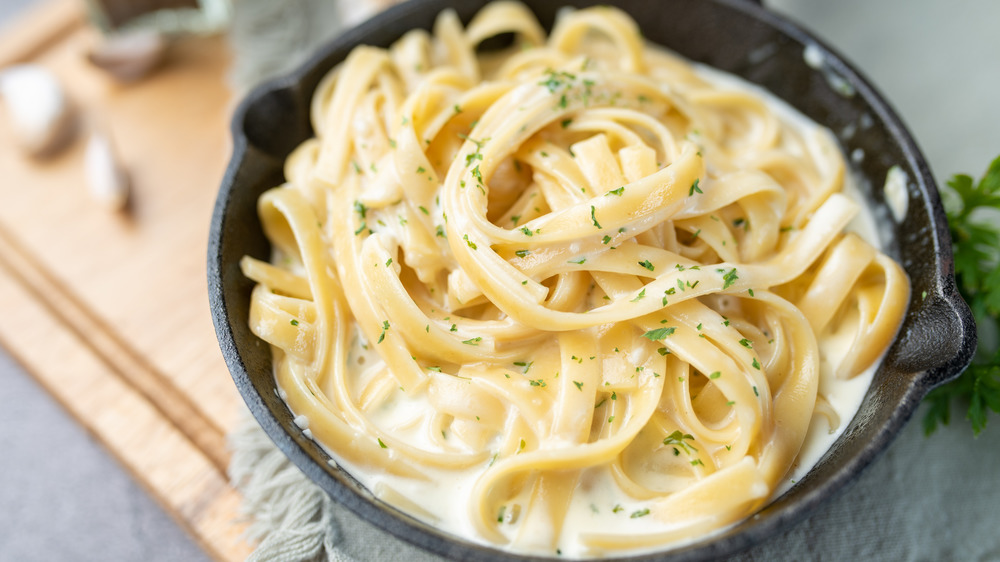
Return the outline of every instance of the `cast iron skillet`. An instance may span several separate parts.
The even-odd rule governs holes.
[[[846,155],[859,148],[866,156],[855,169],[867,181],[862,185],[895,236],[888,249],[904,266],[914,286],[910,306],[898,338],[887,354],[860,409],[840,439],[807,476],[757,515],[723,532],[673,551],[620,558],[632,561],[701,560],[733,554],[805,518],[815,507],[856,477],[891,441],[929,390],[957,375],[970,361],[975,345],[975,326],[969,310],[956,291],[949,234],[938,192],[927,164],[907,130],[878,92],[838,55],[801,28],[746,0],[561,0],[523,0],[549,28],[560,5],[583,6],[614,3],[637,19],[646,37],[689,58],[742,76],[763,86],[837,133],[853,126],[857,131],[841,143]],[[237,109],[232,125],[233,156],[223,180],[211,224],[208,260],[210,302],[219,343],[235,382],[254,416],[283,452],[334,499],[373,524],[413,544],[451,559],[487,561],[540,559],[490,549],[442,533],[381,502],[344,471],[327,465],[328,455],[293,424],[291,413],[277,396],[269,348],[248,330],[248,304],[252,283],[241,275],[237,262],[244,254],[266,259],[270,252],[256,213],[256,200],[263,191],[282,182],[282,161],[297,144],[313,135],[308,119],[309,97],[322,76],[360,43],[385,47],[411,28],[430,28],[438,11],[451,6],[466,23],[488,0],[415,0],[388,11],[335,39],[294,73],[256,88]],[[890,165],[899,165],[908,176],[908,215],[899,226],[888,216],[881,187]],[[824,55],[828,71],[840,76],[856,93],[847,97],[832,89],[827,76],[804,63],[803,48],[815,44]]]

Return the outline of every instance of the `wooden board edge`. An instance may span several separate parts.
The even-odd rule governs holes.
[[[11,273],[9,266],[0,256],[0,288],[8,302],[0,319],[0,343],[20,366],[24,368],[61,407],[100,443],[130,475],[190,536],[212,559],[228,562],[245,559],[252,547],[243,540],[244,525],[241,520],[239,493],[229,484],[226,475],[218,471],[212,462],[143,396],[122,382],[116,375],[79,337],[47,312],[44,306],[35,299]],[[30,318],[36,330],[45,333],[47,337],[59,338],[73,346],[73,353],[89,357],[93,363],[102,365],[103,369],[87,387],[92,388],[101,385],[112,386],[129,400],[142,405],[144,414],[156,431],[172,433],[172,440],[156,440],[164,443],[173,442],[173,449],[162,453],[178,461],[197,465],[196,476],[190,484],[197,501],[185,503],[170,493],[177,490],[162,489],[149,479],[149,452],[118,446],[105,423],[105,428],[97,421],[93,405],[89,406],[59,380],[66,377],[65,356],[40,351],[41,345],[33,352],[29,349],[32,330],[25,329],[23,318]]]
[[[0,68],[9,65],[21,63],[28,61],[86,21],[85,4],[84,0],[49,0],[31,7],[0,28]]]

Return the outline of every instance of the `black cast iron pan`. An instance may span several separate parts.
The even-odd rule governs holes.
[[[878,92],[840,56],[803,29],[752,2],[737,0],[524,0],[546,27],[550,27],[560,5],[580,7],[611,3],[633,15],[647,38],[689,58],[735,74],[761,85],[835,132],[853,128],[855,133],[841,142],[845,155],[860,148],[866,156],[855,167],[879,215],[890,221],[881,187],[889,167],[897,164],[908,176],[908,213],[903,223],[888,225],[894,236],[889,249],[908,271],[913,289],[909,312],[859,411],[834,446],[807,476],[754,517],[722,532],[672,551],[618,558],[631,561],[685,561],[718,558],[746,548],[798,522],[855,477],[885,449],[930,389],[956,376],[970,361],[975,345],[975,325],[969,310],[956,291],[948,229],[938,192],[925,159],[899,118]],[[212,221],[208,259],[210,302],[219,342],[235,383],[254,416],[280,449],[301,469],[338,502],[385,531],[432,552],[458,561],[545,560],[491,549],[444,534],[379,501],[343,471],[326,464],[329,457],[292,422],[293,416],[277,395],[268,346],[250,333],[247,323],[251,282],[242,276],[237,263],[244,254],[266,259],[270,251],[256,214],[256,200],[263,191],[282,182],[282,162],[291,150],[312,135],[308,114],[310,96],[322,76],[360,43],[386,47],[412,27],[429,29],[440,10],[453,7],[465,22],[488,0],[413,0],[390,10],[334,39],[293,74],[257,87],[240,105],[231,124],[235,150],[221,186]],[[814,45],[826,63],[823,71],[808,66],[802,57],[806,45]],[[831,86],[831,74],[843,81]]]

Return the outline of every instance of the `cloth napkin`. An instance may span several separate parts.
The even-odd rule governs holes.
[[[733,557],[734,561],[864,560],[925,561],[1000,561],[1000,482],[997,477],[1000,464],[1000,420],[996,420],[976,439],[962,418],[926,438],[919,424],[921,409],[889,448],[855,482],[819,508],[815,514],[784,533]],[[233,454],[229,477],[243,495],[251,540],[260,542],[250,560],[288,562],[300,560],[434,562],[442,560],[378,530],[336,503],[289,462],[247,413],[247,421],[229,437]],[[242,0],[237,4],[230,36],[235,56],[231,79],[237,91],[245,91],[259,81],[292,69],[319,43],[384,6],[386,0]]]

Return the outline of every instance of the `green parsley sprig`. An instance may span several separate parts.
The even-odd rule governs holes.
[[[949,424],[952,404],[958,402],[968,407],[966,416],[976,436],[986,427],[988,410],[1000,414],[1000,349],[983,349],[996,347],[996,342],[984,341],[984,333],[995,333],[1000,311],[1000,230],[997,217],[984,216],[992,213],[1000,215],[1000,157],[996,157],[977,184],[969,175],[957,174],[947,183],[955,197],[946,200],[946,209],[952,241],[956,278],[960,293],[972,309],[980,334],[980,348],[971,365],[957,379],[930,392],[926,398],[929,408],[923,420],[925,434],[929,435],[941,424]]]

